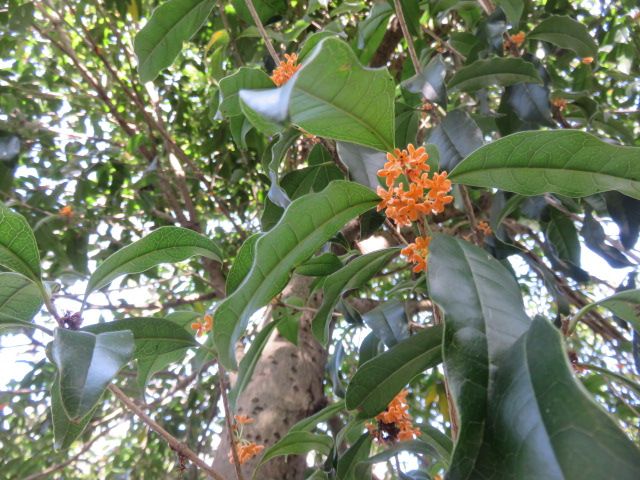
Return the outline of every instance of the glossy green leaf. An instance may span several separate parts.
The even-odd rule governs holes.
[[[342,454],[338,460],[337,467],[337,480],[357,480],[368,477],[368,473],[367,471],[363,477],[361,471],[357,477],[356,474],[356,466],[362,461],[369,457],[372,441],[372,436],[367,433],[361,435],[358,439],[347,451]]]
[[[89,332],[68,330],[57,328],[54,333],[51,354],[58,371],[62,405],[69,419],[77,421],[89,413],[97,402],[105,389],[120,369],[132,359],[135,347],[133,334],[129,331],[122,331],[101,333],[97,335]]]
[[[274,445],[266,450],[259,464],[262,465],[271,459],[279,456],[288,455],[298,455],[305,454],[311,451],[315,451],[323,455],[328,455],[333,445],[333,440],[330,436],[323,434],[316,434],[304,431],[295,431],[290,433]]]
[[[86,289],[85,296],[97,289],[101,288],[120,276],[126,274],[143,272],[159,264],[178,262],[195,255],[200,255],[220,262],[223,256],[216,243],[206,237],[186,228],[167,226],[155,230],[143,238],[125,247],[108,257],[105,261],[101,263],[90,278]]]
[[[341,296],[344,292],[361,287],[378,272],[399,252],[398,247],[377,251],[357,257],[335,273],[327,277],[323,285],[323,301],[312,322],[312,331],[315,337],[324,345],[328,342],[330,322],[333,311]]]
[[[263,70],[255,68],[241,67],[238,71],[220,80],[219,86],[220,90],[220,96],[219,113],[225,117],[241,115],[242,113],[239,97],[239,91],[242,89],[253,89],[272,88],[274,84],[267,74]]]
[[[557,210],[552,208],[549,221],[547,224],[545,235],[554,248],[555,252],[560,260],[572,263],[574,265],[580,265],[580,244],[576,227],[571,219]]]
[[[346,405],[349,410],[358,410],[358,418],[371,418],[385,410],[390,401],[417,375],[439,364],[442,359],[442,334],[443,330],[441,326],[434,326],[426,329],[398,343],[387,351],[375,357],[359,367],[348,386],[346,397]]]
[[[135,345],[133,356],[138,362],[138,383],[143,389],[152,374],[178,359],[182,358],[187,348],[198,345],[192,333],[181,327],[174,321],[163,318],[133,318],[97,324],[85,327],[81,330],[96,334],[107,332],[129,331],[133,334]]]
[[[392,347],[409,336],[409,324],[404,302],[393,299],[382,303],[362,316],[364,322],[380,340],[381,339],[388,348]]]
[[[426,142],[437,147],[439,155],[439,164],[441,169],[450,171],[468,155],[483,145],[483,137],[482,132],[476,123],[466,112],[459,110],[455,110],[448,113],[444,118],[431,132]]]
[[[629,440],[612,419],[589,395],[574,377],[559,332],[547,321],[538,317],[533,322],[528,332],[517,341],[494,366],[496,372],[485,423],[486,429],[479,446],[482,453],[471,466],[468,459],[458,458],[466,467],[472,466],[465,478],[489,477],[518,480],[524,478],[566,479],[580,478],[597,479],[612,478],[630,480],[640,477],[640,449]],[[449,476],[453,478],[464,478],[451,472],[461,472],[455,460],[458,450],[466,449],[459,438]]]
[[[552,15],[541,22],[534,30],[527,34],[527,38],[541,40],[552,43],[562,48],[573,50],[579,57],[595,57],[597,54],[598,47],[585,25],[567,16]]]
[[[241,90],[240,97],[243,110],[256,127],[268,133],[273,133],[273,129],[265,128],[274,123],[282,123],[287,120],[314,135],[359,144],[386,151],[393,150],[394,134],[394,107],[395,89],[393,81],[386,69],[370,69],[361,66],[351,48],[344,42],[334,36],[322,40],[305,60],[301,69],[281,88],[261,91]]]
[[[324,276],[329,275],[340,269],[343,265],[339,258],[335,254],[329,253],[324,253],[318,256],[313,257],[298,267],[295,271],[297,274],[309,276]]]
[[[92,418],[99,405],[97,404],[84,416],[77,420],[72,420],[68,417],[63,405],[58,378],[57,375],[51,387],[51,413],[54,437],[54,447],[57,449],[68,449],[73,443],[82,433]]]
[[[531,322],[524,312],[521,294],[512,274],[497,260],[481,249],[465,241],[438,233],[432,239],[428,260],[428,282],[431,299],[445,311],[445,321],[443,355],[450,391],[458,413],[459,437],[452,459],[451,478],[468,478],[473,464],[481,454],[479,448],[486,429],[485,417],[491,403],[490,394],[493,388],[495,371],[492,367],[498,360],[526,331]]]
[[[226,292],[227,296],[232,294],[242,282],[250,270],[253,261],[255,250],[255,244],[262,234],[256,233],[247,238],[240,248],[235,260],[232,265],[227,276],[226,283]]]
[[[249,383],[264,348],[267,344],[273,330],[277,326],[277,322],[273,321],[263,327],[257,334],[239,364],[237,377],[235,383],[229,393],[229,401],[234,411],[235,409],[236,400]]]
[[[384,165],[386,161],[386,153],[381,151],[350,143],[342,142],[337,142],[337,152],[340,159],[348,169],[350,178],[355,181],[363,185],[367,186],[375,191],[380,184],[377,173]]]
[[[191,38],[202,26],[206,21],[215,4],[215,0],[169,0],[154,10],[152,15],[145,27],[136,34],[134,45],[134,50],[138,60],[138,72],[143,83],[154,80],[161,70],[171,65],[180,52],[183,43]]]
[[[506,57],[493,57],[488,59],[478,60],[458,70],[448,82],[447,87],[451,90],[473,91],[485,88],[490,85],[500,85],[505,86],[523,82],[530,83],[542,83],[541,77],[533,64],[520,58]]]
[[[517,133],[500,139],[482,147],[474,152],[456,167],[449,176],[454,182],[476,186],[501,189],[526,195],[536,195],[548,192],[556,193],[572,197],[579,197],[609,190],[616,190],[635,198],[640,198],[640,148],[619,146],[606,143],[587,133],[574,130],[556,130],[552,131],[532,131]]]
[[[0,265],[19,273],[37,282],[40,282],[40,259],[38,249],[34,235],[29,225],[24,217],[10,209],[0,202]]]
[[[342,181],[334,181],[321,192],[305,195],[294,201],[287,209],[278,224],[258,239],[255,246],[254,261],[244,280],[232,294],[219,305],[215,312],[216,324],[214,336],[222,364],[230,368],[235,368],[235,343],[245,329],[250,316],[258,309],[265,305],[286,286],[292,271],[307,260],[350,220],[376,205],[378,197],[368,189],[354,183]]]
[[[337,401],[312,415],[298,422],[291,427],[290,432],[299,431],[310,431],[319,423],[327,421],[345,409],[344,401]]]
[[[30,280],[22,275],[11,272],[0,272],[0,329],[7,327],[22,326],[26,322],[30,322],[40,309],[43,303],[42,295],[40,289]]]

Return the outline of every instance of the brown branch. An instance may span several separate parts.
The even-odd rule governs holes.
[[[189,447],[178,440],[174,437],[150,417],[123,392],[116,385],[110,385],[108,388],[126,407],[134,413],[152,430],[161,436],[169,445],[169,446],[179,454],[189,459],[196,465],[202,469],[212,478],[216,480],[226,480],[202,460]]]
[[[218,362],[219,378],[219,385],[223,402],[226,424],[229,437],[230,448],[232,456],[237,480],[244,480],[242,473],[237,450],[237,445],[234,436],[234,431],[232,421],[232,413],[229,405],[226,387],[226,371],[222,365]]]
[[[404,37],[398,21],[395,17],[384,36],[381,42],[368,65],[375,68],[386,65],[401,39]]]
[[[421,69],[418,57],[416,52],[414,43],[407,26],[404,16],[400,0],[394,0],[396,16],[398,20],[406,42],[408,47],[410,57],[414,67],[415,73],[420,73]]]
[[[280,62],[279,57],[271,42],[265,29],[262,23],[256,10],[252,0],[245,0],[246,5],[263,40],[269,53],[277,66]]]

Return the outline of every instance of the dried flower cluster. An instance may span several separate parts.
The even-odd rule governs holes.
[[[253,419],[244,415],[234,415],[235,421],[233,428],[235,434],[236,450],[237,451],[239,464],[244,464],[252,458],[260,453],[265,447],[249,441],[242,439],[242,426],[253,422]],[[230,463],[234,463],[233,454],[230,450],[228,457]]]
[[[210,314],[203,315],[202,321],[196,321],[191,324],[191,328],[197,331],[197,336],[201,336],[208,332],[212,330],[213,324],[213,318]]]
[[[302,66],[297,63],[298,58],[296,52],[291,54],[284,54],[285,61],[280,62],[278,66],[274,70],[271,77],[270,77],[274,84],[279,87],[285,84]]]
[[[389,404],[386,410],[375,417],[378,425],[366,424],[370,434],[375,437],[378,441],[385,443],[390,443],[398,441],[412,440],[421,434],[419,428],[413,426],[412,419],[408,412],[408,405],[406,401],[408,391],[404,388]]]
[[[387,161],[382,169],[378,171],[378,176],[384,178],[387,188],[378,187],[377,193],[382,199],[377,208],[378,211],[385,209],[386,216],[400,226],[409,226],[426,215],[440,213],[444,211],[445,206],[453,201],[453,196],[447,195],[451,188],[451,181],[447,179],[447,172],[435,173],[429,178],[430,167],[426,162],[429,158],[423,146],[417,149],[410,143],[406,150],[395,149],[393,153],[387,153]],[[425,236],[416,238],[415,242],[408,245],[402,252],[411,262],[416,264],[413,270],[419,272],[426,269],[426,260],[430,238]],[[405,180],[409,185],[405,189]]]

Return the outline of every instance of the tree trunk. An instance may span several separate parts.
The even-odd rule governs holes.
[[[254,419],[253,423],[243,426],[244,438],[262,445],[268,448],[284,436],[293,424],[322,408],[326,403],[323,390],[323,379],[327,353],[312,335],[310,328],[314,313],[305,310],[301,316],[297,346],[280,336],[276,330],[266,346],[257,364],[249,384],[237,399],[237,414],[247,415]],[[261,480],[300,480],[304,478],[307,459],[303,456],[276,457],[262,467],[256,477]],[[215,454],[214,468],[227,479],[232,480],[236,478],[234,467],[228,460],[230,449],[228,432],[225,426],[219,448]],[[283,293],[283,298],[293,296],[305,299],[309,296],[309,289],[312,279],[308,277],[294,277]],[[242,472],[247,480],[251,477],[261,455],[243,465]],[[316,293],[306,302],[307,306],[316,308],[320,302],[320,295]]]

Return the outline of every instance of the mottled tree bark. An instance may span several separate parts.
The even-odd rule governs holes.
[[[313,312],[306,311],[301,315],[298,342],[298,347],[282,337],[275,331],[260,357],[250,382],[237,401],[237,414],[248,415],[255,421],[244,427],[244,438],[269,447],[285,435],[293,424],[322,408],[326,402],[323,390],[323,379],[327,353],[313,337],[310,328]],[[277,457],[262,467],[255,477],[261,480],[303,480],[306,463],[304,456]],[[227,460],[230,449],[226,427],[219,447],[215,454],[214,469],[230,480],[234,480],[236,476],[233,465]],[[306,299],[309,295],[309,286],[312,280],[307,277],[294,277],[283,293],[283,298],[293,296]],[[246,479],[250,479],[259,461],[258,457],[243,465],[242,472]],[[317,307],[320,301],[319,294],[314,294],[307,300],[307,307]]]

